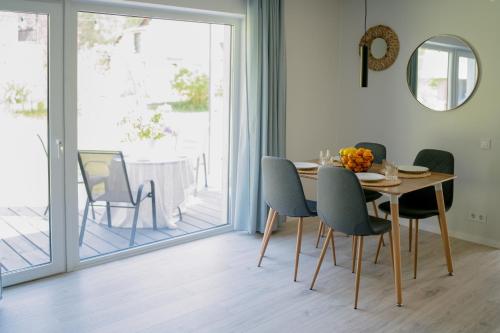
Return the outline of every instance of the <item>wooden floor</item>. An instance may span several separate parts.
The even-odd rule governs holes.
[[[313,246],[317,221],[306,219],[298,282],[292,282],[296,220],[289,220],[285,227],[273,234],[262,268],[255,267],[261,237],[241,233],[230,233],[27,284],[7,288],[0,306],[0,332],[218,332],[494,332],[500,332],[500,250],[452,239],[452,250],[455,266],[455,276],[448,276],[439,235],[420,231],[420,245],[419,278],[414,280],[411,273],[412,267],[407,247],[407,228],[402,228],[404,306],[400,308],[395,305],[390,259],[387,247],[383,248],[380,264],[373,265],[376,239],[367,239],[361,282],[359,310],[353,310],[354,276],[351,272],[351,243],[349,238],[336,234],[338,266],[334,267],[329,252],[313,292],[308,289],[319,251]]]
[[[0,261],[3,271],[12,271],[46,263],[50,260],[49,239],[49,226],[47,218],[44,214],[45,208],[13,207],[9,208],[0,208]],[[143,228],[137,229],[135,246],[141,245],[161,240],[169,239],[214,228],[227,223],[223,215],[223,199],[221,193],[210,188],[199,192],[187,207],[183,211],[183,220],[177,222],[178,229],[163,228],[156,230]],[[129,228],[108,228],[106,224],[96,223],[90,214],[82,247],[80,249],[80,258],[85,259],[100,255],[114,252],[128,248],[131,231]],[[96,220],[100,219],[104,213],[105,209],[96,207]]]

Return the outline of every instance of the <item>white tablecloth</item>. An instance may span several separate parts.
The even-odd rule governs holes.
[[[157,222],[158,228],[175,228],[177,218],[172,218],[173,213],[175,213],[178,206],[181,206],[187,200],[189,195],[194,192],[195,184],[193,167],[189,158],[182,157],[167,159],[138,159],[131,157],[125,157],[127,171],[132,191],[136,192],[140,184],[150,180],[154,180],[156,193],[156,202]],[[112,226],[117,227],[131,228],[133,220],[134,209],[120,208],[112,208]],[[152,228],[152,212],[151,199],[145,198],[141,203],[137,228]],[[108,223],[105,214],[99,222]],[[144,191],[149,191],[149,184],[144,185]]]

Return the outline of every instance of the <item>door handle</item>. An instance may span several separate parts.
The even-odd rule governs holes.
[[[64,146],[62,140],[56,139],[56,143],[57,157],[59,159],[61,159],[61,157],[64,152]]]

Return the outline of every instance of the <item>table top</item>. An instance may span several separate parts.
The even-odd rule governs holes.
[[[402,183],[396,186],[380,187],[372,187],[363,184],[362,187],[365,189],[372,190],[374,191],[391,195],[400,195],[438,184],[455,179],[458,177],[455,175],[435,172],[431,172],[431,175],[426,177],[421,178],[403,179],[401,177]],[[301,174],[299,173],[302,178],[317,180],[318,178],[317,174]],[[381,165],[375,163],[369,171],[370,172],[379,172],[381,168]]]

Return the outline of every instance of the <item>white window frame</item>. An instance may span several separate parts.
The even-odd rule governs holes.
[[[49,79],[48,84],[48,136],[47,140],[50,160],[49,176],[50,188],[50,236],[51,262],[30,268],[5,274],[2,283],[6,286],[32,280],[66,271],[67,267],[65,228],[65,195],[64,160],[63,153],[56,153],[59,148],[59,143],[64,144],[63,113],[63,33],[62,29],[63,23],[63,7],[61,3],[20,0],[3,0],[0,5],[0,10],[17,12],[49,14],[48,29],[49,33],[48,46],[48,75]]]
[[[459,83],[458,74],[459,58],[463,57],[475,59],[475,56],[473,52],[460,47],[448,46],[430,44],[422,48],[425,49],[446,52],[448,53],[448,70],[447,85],[448,89],[447,96],[447,108],[455,109],[459,104],[458,96],[457,95]]]
[[[234,112],[239,112],[241,90],[240,83],[242,76],[242,44],[243,46],[245,15],[229,14],[203,10],[198,10],[168,6],[133,2],[89,0],[67,0],[65,4],[65,39],[64,43],[65,55],[64,61],[65,81],[65,117],[66,151],[71,153],[66,154],[65,159],[66,167],[66,220],[67,270],[71,271],[144,253],[235,230],[228,211],[228,225],[193,234],[136,247],[86,260],[80,261],[78,242],[78,200],[76,159],[77,141],[77,13],[81,11],[109,14],[149,17],[154,18],[231,25],[232,27],[231,80],[230,101],[231,105],[229,125]],[[231,151],[228,159],[231,160]],[[231,187],[229,183],[228,192]]]

